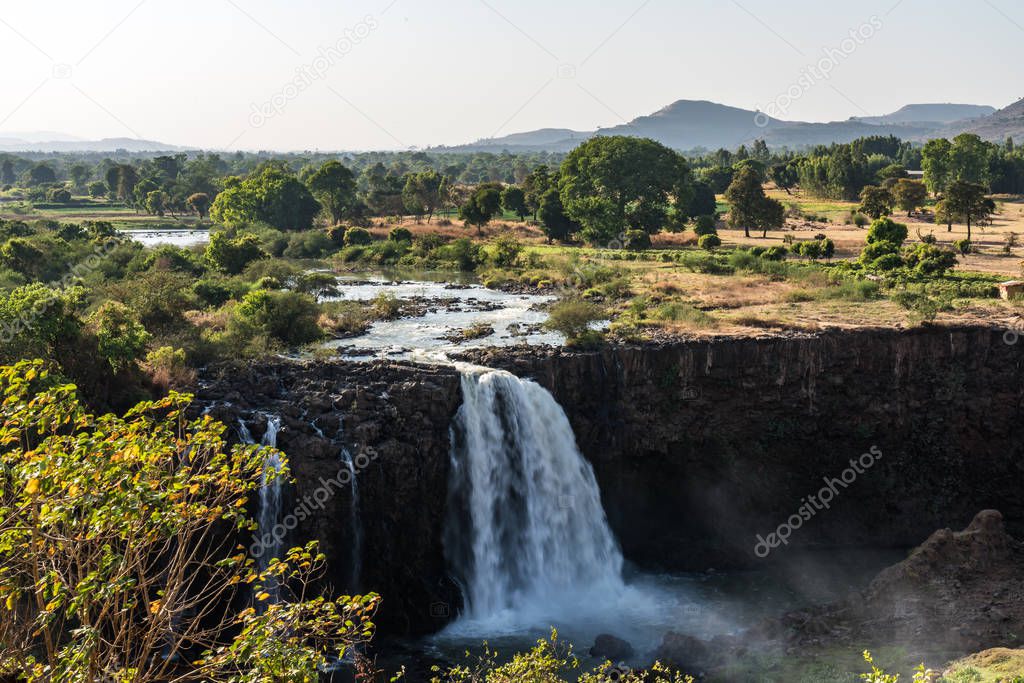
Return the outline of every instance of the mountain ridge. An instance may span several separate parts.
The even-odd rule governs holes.
[[[852,117],[848,120],[818,123],[776,119],[756,110],[749,110],[705,100],[681,100],[674,102],[649,115],[640,116],[627,123],[587,132],[575,131],[572,137],[558,138],[557,133],[569,129],[547,128],[480,140],[469,144],[437,148],[447,151],[567,152],[588,138],[597,135],[627,135],[652,138],[670,147],[684,151],[723,148],[730,149],[762,139],[771,147],[804,148],[822,144],[845,143],[861,137],[875,135],[894,135],[906,140],[921,142],[930,138],[978,131],[987,139],[1000,141],[1006,137],[1005,130],[1018,131],[1017,135],[1024,136],[1024,99],[999,111],[988,105],[942,103],[909,104],[892,113],[873,117]]]

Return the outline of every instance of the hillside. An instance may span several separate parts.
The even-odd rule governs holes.
[[[907,105],[893,113],[881,116],[853,117],[850,120],[874,125],[896,125],[949,124],[992,115],[996,112],[996,108],[985,105],[956,104],[944,103],[946,104],[915,104]]]
[[[990,141],[1001,142],[1008,137],[1012,137],[1017,140],[1024,139],[1024,98],[986,117],[963,126],[954,126],[948,131],[949,135],[964,132],[975,133]]]
[[[55,133],[53,139],[43,139],[40,134],[21,137],[13,133],[9,136],[0,136],[0,152],[114,152],[120,150],[132,152],[180,151],[186,148],[156,141],[131,138],[106,138],[99,140],[82,140]]]

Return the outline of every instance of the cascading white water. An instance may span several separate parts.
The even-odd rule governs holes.
[[[358,591],[362,565],[362,554],[363,538],[362,525],[360,517],[360,505],[357,473],[353,457],[348,448],[343,447],[341,453],[342,462],[350,474],[350,521],[352,538],[350,587],[353,592]]]
[[[281,417],[268,415],[266,430],[261,443],[269,447],[266,453],[261,481],[258,525],[263,551],[259,558],[258,565],[261,569],[266,569],[272,559],[280,559],[284,539],[276,528],[281,519],[282,501],[282,479],[280,475],[283,463],[277,449],[277,438],[281,425]]]
[[[266,430],[260,444],[269,447],[264,458],[264,463],[259,494],[258,527],[256,562],[260,571],[266,570],[272,559],[281,557],[284,538],[277,529],[281,517],[282,505],[282,484],[280,475],[283,465],[280,455],[276,451],[277,437],[281,427],[281,417],[267,414]],[[239,419],[239,439],[246,444],[255,444],[255,440],[244,420]],[[265,590],[270,594],[273,601],[277,601],[278,591],[277,583],[269,580]]]
[[[456,626],[472,624],[468,629],[494,633],[579,616],[605,611],[626,594],[622,576],[623,557],[606,519],[593,469],[578,450],[568,419],[553,397],[539,385],[504,372],[461,365],[463,401],[452,430],[452,469],[445,543],[450,563],[464,588],[465,610]]]

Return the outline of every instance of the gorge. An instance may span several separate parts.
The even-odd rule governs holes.
[[[943,527],[963,528],[980,509],[1000,509],[1010,532],[1020,537],[1024,516],[1019,489],[1024,477],[1024,447],[1016,435],[1024,393],[1020,350],[1004,343],[1001,330],[987,327],[925,327],[907,331],[879,330],[609,347],[589,353],[537,348],[474,352],[473,362],[531,378],[552,395],[526,407],[512,375],[492,374],[489,397],[471,408],[484,412],[468,419],[462,393],[468,377],[451,366],[403,362],[281,361],[209,372],[197,397],[220,420],[246,419],[258,437],[267,429],[266,413],[282,416],[276,443],[288,454],[295,483],[285,489],[284,511],[313,500],[307,519],[290,530],[286,545],[317,538],[331,561],[333,586],[347,586],[353,565],[352,489],[324,497],[316,493],[346,465],[337,455],[345,447],[356,455],[360,514],[360,587],[386,596],[378,622],[390,634],[425,634],[439,631],[460,614],[473,615],[479,604],[501,605],[506,598],[474,590],[445,545],[450,508],[453,439],[469,439],[498,423],[513,440],[488,452],[492,458],[529,449],[539,435],[509,429],[516,409],[541,410],[545,421],[556,421],[554,400],[563,410],[600,491],[602,507],[627,563],[653,571],[717,571],[765,566],[804,549],[909,548]],[[885,457],[793,535],[785,549],[762,561],[754,553],[757,535],[771,532],[801,507],[801,500],[874,445]],[[588,517],[572,534],[590,551],[618,561],[596,522],[602,508],[589,498],[582,506]],[[574,474],[574,496],[587,495],[585,462]],[[521,579],[539,570],[519,554],[514,575]],[[524,543],[514,535],[494,542]],[[463,429],[452,428],[463,409]]]

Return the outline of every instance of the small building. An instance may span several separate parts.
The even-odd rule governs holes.
[[[1001,298],[1005,300],[1024,297],[1024,281],[1018,280],[1011,280],[999,284],[999,293]]]

